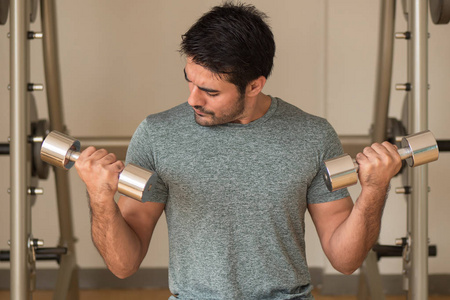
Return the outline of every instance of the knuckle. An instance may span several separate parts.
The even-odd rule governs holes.
[[[366,147],[363,149],[363,153],[367,153],[372,151],[372,148],[370,147]]]
[[[113,153],[108,153],[108,155],[112,160],[116,161],[117,159],[115,154]]]
[[[105,150],[107,149],[100,148],[102,149],[98,149],[97,152],[98,153],[104,155],[104,156],[108,154],[109,153]]]
[[[97,149],[93,146],[89,146],[84,150],[89,153],[94,153]]]

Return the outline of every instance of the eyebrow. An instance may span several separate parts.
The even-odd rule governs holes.
[[[213,89],[208,88],[199,86],[197,86],[200,90],[210,93],[219,93],[220,91]],[[184,73],[185,80],[190,83],[191,82],[188,77],[185,69],[183,69]]]

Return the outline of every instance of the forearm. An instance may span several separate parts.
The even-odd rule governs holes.
[[[136,234],[130,227],[122,216],[118,206],[113,199],[90,199],[89,201],[91,212],[91,230],[93,242],[103,258],[107,266],[117,277],[122,278],[128,277],[137,270],[143,258],[141,242]]]
[[[363,262],[368,252],[376,242],[379,236],[381,225],[381,220],[386,198],[388,191],[388,186],[375,189],[363,189],[347,219],[337,228],[330,238],[328,255],[331,262],[336,269],[346,274],[353,273]]]

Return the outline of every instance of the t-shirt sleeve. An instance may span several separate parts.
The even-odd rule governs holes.
[[[157,164],[155,160],[154,150],[152,147],[152,132],[150,131],[151,125],[150,127],[146,118],[138,127],[132,137],[127,150],[126,160],[126,164],[132,163],[155,172],[158,174]],[[168,188],[159,175],[157,181],[152,186],[149,193],[145,193],[141,202],[151,202],[166,203],[168,196]]]
[[[320,166],[319,171],[313,179],[308,189],[307,196],[308,204],[315,204],[333,201],[347,197],[349,194],[347,188],[342,189],[332,192],[329,191],[324,182],[323,175],[326,169],[324,162],[327,160],[343,154],[343,148],[337,134],[331,125],[325,120],[323,121],[321,133],[321,140],[318,142],[320,146],[318,150],[319,152],[319,160]]]

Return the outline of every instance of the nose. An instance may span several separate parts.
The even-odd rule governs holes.
[[[189,89],[190,87],[190,95],[188,99],[188,103],[193,107],[199,106],[201,107],[205,105],[205,100],[201,92],[201,90],[199,90],[197,86],[190,84]]]

